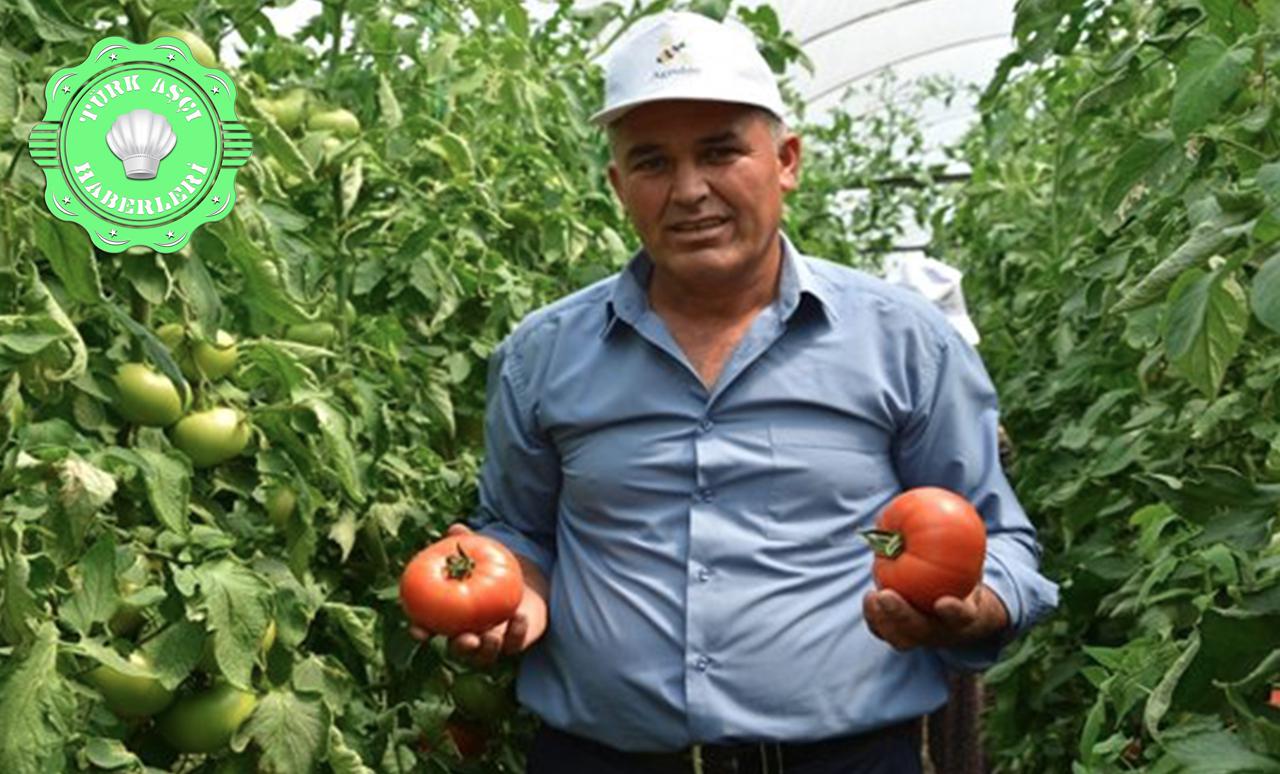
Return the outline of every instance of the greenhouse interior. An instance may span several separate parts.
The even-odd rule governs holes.
[[[96,771],[155,773],[712,774],[1280,773],[1280,0],[88,0],[13,0],[0,9],[0,773]]]

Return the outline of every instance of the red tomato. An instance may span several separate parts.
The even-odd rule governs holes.
[[[945,595],[964,599],[981,580],[986,548],[985,525],[973,506],[961,496],[942,488],[922,487],[906,491],[892,500],[880,515],[876,529],[864,533],[876,554],[873,566],[873,575],[879,588],[893,589],[919,610],[932,614],[935,601]]]
[[[521,569],[514,555],[501,543],[480,535],[467,534],[447,537],[423,549],[408,563],[400,582],[400,598],[407,615],[412,622],[428,632],[452,637],[465,632],[480,633],[511,618],[523,596],[523,581]]]
[[[1269,704],[1272,708],[1280,709],[1280,685],[1272,686],[1271,690]]]

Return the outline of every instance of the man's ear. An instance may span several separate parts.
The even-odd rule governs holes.
[[[787,132],[778,145],[779,173],[779,179],[781,187],[784,192],[791,192],[798,187],[802,155],[802,145],[800,137],[793,132]]]

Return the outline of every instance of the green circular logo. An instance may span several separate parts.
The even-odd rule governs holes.
[[[251,157],[252,137],[234,115],[235,87],[226,73],[199,65],[184,42],[164,36],[148,44],[133,44],[119,37],[99,42],[82,65],[57,72],[46,87],[46,119],[31,130],[29,150],[46,177],[46,203],[57,218],[80,223],[98,248],[115,253],[140,245],[165,253],[181,249],[199,224],[224,218],[235,201],[234,173]]]

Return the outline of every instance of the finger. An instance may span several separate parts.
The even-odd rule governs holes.
[[[455,522],[448,527],[446,531],[446,535],[455,535],[470,534],[473,532],[464,522]]]
[[[480,637],[471,633],[465,633],[450,639],[450,652],[459,657],[471,657],[480,647]]]
[[[507,655],[514,655],[520,653],[523,649],[528,630],[528,618],[523,614],[518,612],[508,624],[502,646],[502,652]]]
[[[966,631],[974,625],[978,618],[978,609],[970,599],[962,600],[955,597],[945,596],[935,601],[934,612],[940,624],[949,630],[959,633]]]
[[[431,633],[415,625],[410,625],[409,630],[410,636],[419,641],[425,641],[431,638]]]
[[[505,632],[505,625],[489,629],[480,636],[480,645],[478,651],[474,654],[473,659],[476,663],[487,666],[495,662],[501,650]]]
[[[880,591],[877,602],[881,615],[880,629],[887,635],[887,639],[897,647],[909,648],[929,643],[932,638],[933,631],[929,621],[925,616],[915,609],[902,597],[893,590]]]

